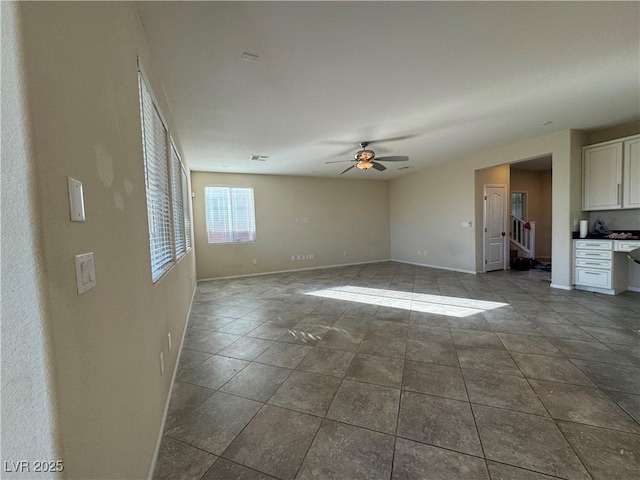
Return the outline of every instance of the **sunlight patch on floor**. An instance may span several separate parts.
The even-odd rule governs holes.
[[[306,294],[325,298],[401,309],[458,317],[465,317],[486,311],[508,306],[506,303],[437,295],[382,289],[352,286],[343,286],[309,292]]]

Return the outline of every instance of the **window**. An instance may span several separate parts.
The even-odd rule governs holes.
[[[186,171],[183,165],[182,170],[182,184],[183,204],[184,214],[185,236],[185,242],[187,251],[191,250],[192,245],[191,232],[191,221],[190,217],[188,180]]]
[[[526,220],[526,192],[511,192],[511,214],[516,217],[522,220]]]
[[[253,188],[239,188],[206,186],[205,191],[205,206],[208,243],[253,242],[256,238],[254,202]]]
[[[139,79],[143,141],[145,176],[151,258],[152,278],[154,282],[161,277],[164,272],[170,268],[173,263],[173,247],[171,227],[171,209],[167,155],[168,134],[161,117],[154,103],[153,98],[144,78],[140,73]]]
[[[174,231],[175,245],[175,250],[176,258],[179,258],[186,253],[187,248],[186,245],[185,215],[183,188],[182,173],[182,164],[173,144],[171,146],[171,176],[172,190]]]
[[[185,169],[170,138],[166,127],[147,82],[142,73],[139,71],[140,112],[141,111],[143,150],[149,233],[152,279],[154,283],[181,257],[191,249],[191,223],[189,211],[188,183]]]

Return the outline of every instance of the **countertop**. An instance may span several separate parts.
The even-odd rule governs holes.
[[[624,229],[626,230],[612,230],[612,233],[630,233],[636,238],[617,239],[613,238],[609,238],[603,235],[593,235],[589,234],[584,238],[580,238],[579,232],[572,232],[572,239],[591,240],[589,239],[598,240],[604,240],[602,239],[611,240],[636,240],[640,239],[640,230]]]

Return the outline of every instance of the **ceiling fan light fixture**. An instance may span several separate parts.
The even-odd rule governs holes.
[[[367,170],[373,167],[374,165],[371,161],[367,160],[361,160],[363,161],[359,161],[356,165],[356,167],[362,170]]]
[[[356,161],[363,162],[361,161],[369,162],[369,161],[374,159],[375,158],[375,154],[372,150],[368,150],[364,149],[357,152],[354,157]]]

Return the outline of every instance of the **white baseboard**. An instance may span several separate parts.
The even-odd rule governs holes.
[[[629,286],[628,289],[630,291],[640,293],[640,287],[633,287]]]
[[[552,288],[569,291],[575,289],[571,286],[570,286],[555,284],[551,283],[550,286]]]
[[[291,269],[256,273],[208,278],[202,279],[198,279],[197,282],[205,282],[219,280],[239,278],[252,277],[266,275],[307,271],[350,266],[370,264],[394,261],[390,259],[380,259],[371,261],[340,264],[321,266]]]
[[[160,447],[162,442],[166,421],[166,419],[171,398],[180,358],[191,310],[196,291],[196,286],[194,285],[193,291],[182,334],[182,337],[177,350],[177,354],[169,389],[164,408],[161,425],[157,439],[156,444],[149,471],[147,476],[147,480],[152,480],[158,457]]]
[[[475,275],[478,272],[468,270],[453,268],[428,264],[412,262],[404,261],[403,260],[391,259],[391,261],[407,264],[425,267],[437,269],[441,270],[452,271],[462,273],[471,274]]]

